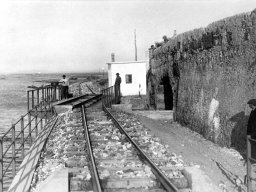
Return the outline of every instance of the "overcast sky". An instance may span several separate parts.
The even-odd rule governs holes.
[[[116,56],[116,61],[129,61],[134,60],[134,30],[136,29],[137,36],[138,60],[146,60],[145,54],[151,44],[162,40],[163,35],[172,36],[176,28],[178,34],[195,28],[204,27],[214,21],[237,14],[250,11],[256,8],[256,0],[153,0],[117,0],[113,1],[107,0],[82,0],[76,1],[72,0],[26,1],[15,1],[1,2],[0,7],[0,73],[44,72],[85,72],[98,71],[101,69],[107,70],[106,62],[110,61],[112,51]]]

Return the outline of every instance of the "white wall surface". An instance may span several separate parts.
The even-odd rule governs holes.
[[[121,92],[123,96],[132,95],[139,95],[139,90],[141,95],[145,95],[146,93],[146,62],[137,62],[133,61],[135,62],[119,62],[107,63],[108,65],[108,72],[109,86],[113,86],[115,82],[116,77],[116,73],[119,73],[122,80],[121,86]],[[132,81],[131,85],[126,83],[125,75],[126,75],[131,73],[132,77]],[[139,85],[141,85],[140,89]]]

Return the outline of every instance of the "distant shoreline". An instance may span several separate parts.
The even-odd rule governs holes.
[[[46,74],[102,74],[102,72],[95,71],[93,72],[23,72],[7,73],[0,73],[0,75],[36,75],[41,74],[39,75]],[[106,74],[106,71],[105,72]]]

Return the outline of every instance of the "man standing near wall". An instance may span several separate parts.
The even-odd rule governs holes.
[[[121,100],[120,98],[121,98],[120,86],[121,82],[121,76],[120,78],[119,73],[116,73],[116,78],[114,88],[115,86],[115,98],[116,104],[120,104]]]
[[[247,104],[249,104],[249,106],[252,110],[250,114],[247,126],[247,134],[249,137],[250,135],[252,139],[256,139],[256,99],[253,99],[249,100]],[[251,154],[252,158],[256,159],[256,145],[255,147],[256,143],[254,142],[250,142],[252,143],[251,150]]]

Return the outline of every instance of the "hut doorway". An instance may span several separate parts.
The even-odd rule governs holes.
[[[163,88],[164,90],[163,89],[164,95],[164,100],[165,110],[173,110],[173,92],[172,87],[170,83],[169,75],[165,75],[162,79]]]

